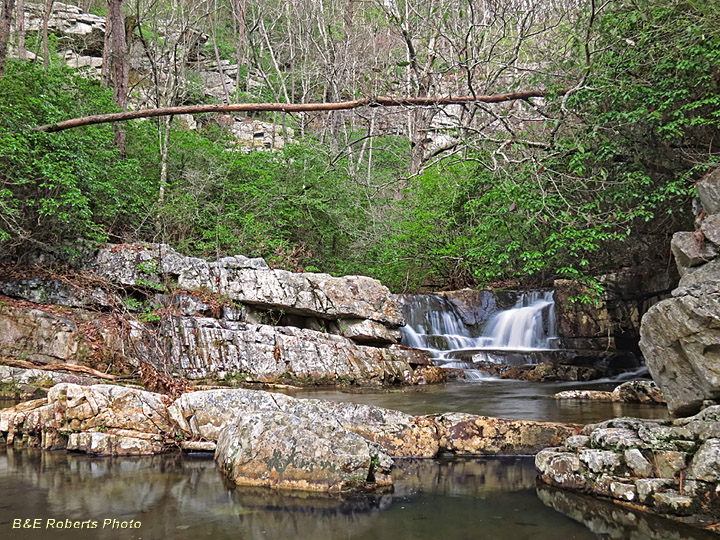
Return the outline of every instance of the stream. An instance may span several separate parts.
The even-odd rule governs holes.
[[[95,458],[72,453],[10,448],[0,451],[0,530],[3,538],[24,539],[184,539],[356,540],[441,539],[536,540],[609,538],[635,540],[671,538],[675,540],[717,538],[712,534],[608,503],[537,484],[533,457],[444,458],[423,460],[397,460],[393,492],[369,495],[333,496],[255,488],[228,488],[209,454],[176,454],[138,458]],[[414,414],[461,412],[518,419],[589,423],[619,416],[668,418],[665,406],[554,400],[551,395],[562,390],[585,388],[608,389],[641,373],[629,371],[615,378],[589,383],[536,383],[494,379],[477,373],[463,382],[388,390],[310,389],[287,391],[294,396],[373,404]],[[511,309],[524,309],[525,324],[541,325],[520,331],[505,319],[487,325],[508,338],[501,342],[492,335],[471,336],[463,327],[448,328],[448,317],[436,317],[446,328],[408,328],[435,359],[458,367],[452,351],[467,349],[493,359],[496,351],[553,347],[551,305],[543,295]],[[57,529],[67,521],[95,523],[95,529]],[[472,364],[465,363],[464,368],[473,373]],[[36,523],[37,529],[21,528]]]

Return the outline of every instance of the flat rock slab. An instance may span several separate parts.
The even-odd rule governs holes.
[[[136,285],[141,282],[159,285],[167,278],[176,280],[179,287],[192,290],[201,288],[243,303],[282,310],[292,313],[329,319],[368,319],[394,327],[405,325],[401,309],[388,289],[375,279],[362,276],[333,277],[327,274],[311,273],[297,273],[270,269],[262,259],[252,259],[240,256],[228,257],[212,262],[179,254],[167,245],[160,244],[111,245],[100,250],[95,261],[89,268],[98,275],[122,285]]]
[[[720,406],[712,406],[693,417],[667,422],[629,418],[619,418],[586,426],[580,435],[569,437],[563,446],[545,449],[536,454],[535,463],[543,482],[565,489],[579,491],[623,503],[633,502],[646,512],[683,518],[687,516],[717,521],[720,517]]]
[[[321,423],[280,411],[241,415],[221,430],[215,455],[216,462],[224,475],[237,485],[244,485],[313,491],[339,492],[357,489],[365,485],[388,486],[392,484],[389,470],[393,461],[379,446],[345,429],[338,423]]]

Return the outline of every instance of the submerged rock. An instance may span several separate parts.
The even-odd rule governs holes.
[[[240,415],[220,431],[215,458],[221,471],[235,484],[315,491],[337,492],[357,489],[366,486],[388,486],[393,483],[388,473],[393,461],[379,446],[345,429],[337,423],[321,422],[280,411]]]
[[[664,397],[661,391],[653,381],[630,381],[617,386],[612,392],[595,390],[574,390],[564,391],[557,393],[553,396],[556,399],[568,399],[611,402],[634,403],[649,403],[660,404],[665,403]]]

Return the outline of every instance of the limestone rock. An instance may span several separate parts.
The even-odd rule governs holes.
[[[687,288],[690,288],[697,284],[704,282],[716,282],[720,281],[720,259],[714,259],[714,260],[700,266],[689,269],[685,272],[679,282],[677,291],[683,291]]]
[[[576,433],[576,426],[558,423],[511,420],[460,413],[451,413],[440,416],[436,420],[441,436],[440,445],[443,449],[461,455],[477,455],[500,454],[508,455],[523,454],[533,454],[544,448],[561,444],[566,438]]]
[[[669,422],[624,418],[613,419],[583,428],[586,440],[570,436],[562,447],[545,449],[537,454],[535,462],[543,482],[565,489],[579,491],[620,501],[638,503],[640,509],[651,513],[674,516],[677,520],[691,515],[693,522],[714,523],[720,518],[719,496],[720,484],[720,406],[714,406],[690,418],[684,418]]]
[[[689,415],[698,411],[704,401],[720,398],[720,282],[702,282],[690,287],[676,290],[673,298],[665,300],[653,306],[643,318],[640,346],[644,354],[648,368],[653,379],[662,390],[671,413],[675,415]]]
[[[653,381],[629,381],[620,385],[613,390],[612,395],[614,401],[630,403],[655,403],[660,404],[665,403],[664,395]]]
[[[388,473],[392,463],[391,458],[380,449],[379,445],[372,443],[334,423],[319,423],[284,412],[277,412],[241,415],[221,431],[217,444],[215,458],[222,472],[237,485],[264,486],[298,490],[337,492],[363,488],[368,484],[391,485],[391,478]]]
[[[686,269],[701,265],[713,259],[718,256],[719,252],[717,247],[695,234],[690,232],[676,232],[673,236],[671,243],[671,250],[674,256],[681,276],[685,273]]]
[[[54,2],[48,25],[48,31],[60,38],[65,46],[70,45],[75,52],[98,57],[102,56],[105,30],[105,18],[84,12],[77,6],[58,2]],[[26,3],[24,16],[26,32],[39,34],[42,28],[44,15],[44,4]]]
[[[214,293],[245,303],[310,316],[317,316],[328,319],[369,319],[394,327],[403,326],[404,320],[400,308],[387,288],[374,279],[362,276],[333,277],[327,274],[297,273],[269,269],[262,259],[250,259],[240,256],[224,258],[214,262],[181,255],[162,243],[141,245],[116,245],[102,248],[90,268],[100,276],[125,285],[135,285],[140,280],[159,285],[164,278],[176,279],[179,286],[188,289],[206,288]]]
[[[696,187],[701,201],[704,208],[708,214],[720,214],[720,168],[716,168],[711,172],[699,181],[697,182]]]
[[[189,438],[216,441],[222,427],[237,415],[281,411],[319,423],[339,423],[343,428],[358,434],[371,441],[379,443],[387,453],[394,457],[434,457],[439,452],[439,438],[435,424],[431,421],[422,417],[417,418],[394,410],[352,403],[338,403],[309,399],[298,400],[284,395],[259,391],[239,390],[216,390],[183,394],[168,408],[171,417]]]
[[[69,434],[66,450],[71,451],[78,451],[93,455],[111,456],[152,455],[164,452],[166,448],[161,441],[101,432],[82,432]]]
[[[378,348],[358,345],[343,337],[295,327],[276,327],[197,317],[173,317],[163,322],[159,333],[166,339],[172,365],[182,370],[188,378],[198,378],[210,376],[240,375],[256,381],[274,382],[283,379],[329,382],[344,381],[374,384],[412,382],[413,369],[411,363],[416,364],[418,355],[428,362],[426,354],[400,348]]]
[[[71,319],[37,309],[25,309],[6,304],[0,304],[0,354],[43,363],[53,363],[66,362],[75,363],[87,353],[88,346],[77,326]]]
[[[554,399],[567,400],[581,400],[596,401],[611,402],[615,400],[612,392],[593,390],[567,390],[569,391],[564,391],[554,394]]]
[[[375,321],[358,319],[343,319],[340,323],[340,335],[349,339],[357,343],[366,344],[392,344],[400,342],[401,335],[399,330],[392,330],[381,324]]]
[[[720,246],[720,214],[713,214],[705,217],[701,224],[701,230],[705,238],[717,246]]]

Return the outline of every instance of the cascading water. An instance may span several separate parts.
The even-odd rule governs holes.
[[[473,369],[472,361],[488,361],[498,363],[535,363],[531,352],[552,349],[555,336],[555,311],[552,291],[531,291],[520,293],[514,307],[496,313],[490,317],[480,335],[473,336],[454,304],[441,295],[420,295],[405,297],[403,303],[407,324],[402,330],[403,344],[428,351],[438,366],[464,369],[469,379],[481,379],[486,377],[480,371]]]

